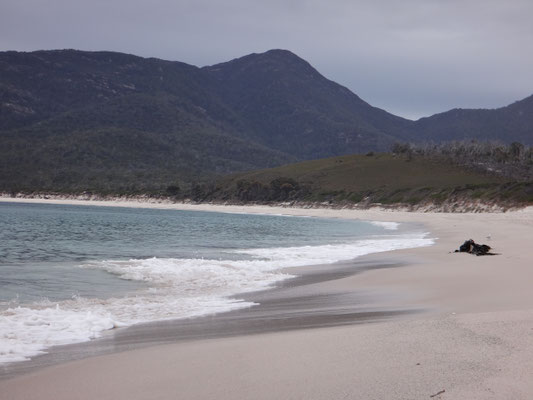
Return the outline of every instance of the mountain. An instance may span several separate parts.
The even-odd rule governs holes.
[[[43,190],[118,192],[130,193],[162,190],[167,187],[187,186],[212,176],[275,166],[298,161],[355,153],[389,150],[395,142],[416,141],[438,141],[467,137],[482,137],[490,131],[493,138],[531,143],[532,98],[498,110],[455,110],[413,122],[371,106],[346,88],[325,78],[306,61],[286,50],[275,50],[245,56],[228,62],[201,68],[183,63],[112,52],[90,52],[70,50],[28,52],[0,52],[0,191]]]
[[[306,62],[288,51],[274,50],[261,54],[252,54],[226,63],[200,68],[182,63],[110,52],[88,52],[72,50],[0,53],[0,190],[108,190],[131,191],[162,187],[169,183],[188,183],[209,175],[269,167],[299,160],[388,148],[398,139],[384,131],[393,126],[408,126],[408,121],[371,106],[345,88],[326,79]]]
[[[286,50],[272,50],[261,54],[252,54],[226,63],[204,68],[219,84],[218,93],[221,98],[246,121],[247,128],[254,133],[253,139],[267,146],[296,156],[300,159],[312,159],[336,155],[388,149],[397,139],[393,134],[409,127],[409,121],[371,106],[346,88],[325,78],[307,62]]]
[[[439,142],[454,140],[468,140],[472,139],[501,141],[505,143],[518,142],[529,145],[533,145],[533,95],[505,107],[492,110],[484,109],[455,109],[416,121],[413,125],[409,139],[416,142],[432,141]]]
[[[118,190],[131,191],[133,187],[142,190],[163,186],[169,182],[188,182],[208,175],[282,164],[298,159],[247,139],[238,116],[215,93],[215,82],[199,68],[182,63],[142,58],[118,53],[66,51],[10,52],[0,53],[0,190]]]

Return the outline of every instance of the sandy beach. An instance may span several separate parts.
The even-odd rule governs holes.
[[[113,352],[41,368],[0,381],[0,399],[344,399],[530,399],[533,395],[533,268],[531,242],[533,235],[533,208],[503,213],[470,213],[458,214],[405,212],[374,209],[368,210],[199,205],[159,203],[110,202],[1,198],[0,201],[52,202],[56,203],[293,215],[422,223],[436,240],[435,246],[375,254],[359,258],[355,262],[389,266],[352,274],[339,267],[338,274],[300,283],[301,295],[328,295],[329,301],[319,317],[324,322],[329,312],[346,317],[342,323],[310,323],[308,329],[280,328],[251,330],[241,329],[226,337],[207,335],[197,340],[172,341],[139,348],[120,348]],[[452,251],[468,238],[491,245],[498,256],[477,257]],[[350,293],[357,295],[363,293],[382,300],[370,308],[350,309]],[[384,318],[374,318],[354,324],[348,319],[379,310],[415,310]],[[291,309],[303,316],[306,312],[292,304],[281,308],[286,315]]]

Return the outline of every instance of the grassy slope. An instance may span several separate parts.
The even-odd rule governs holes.
[[[437,180],[440,186],[445,186],[475,183],[480,179],[484,182],[493,181],[489,177],[471,173],[449,165],[445,165],[420,158],[414,158],[410,161],[388,154],[378,154],[373,156],[355,155],[337,157],[298,163],[250,173],[245,175],[260,180],[269,179],[279,175],[289,177],[325,190],[335,190],[358,191],[381,187],[395,189],[413,185],[420,186],[433,186]]]
[[[479,199],[488,202],[504,202],[509,201],[514,203],[533,202],[533,195],[531,183],[521,183],[495,176],[471,171],[440,161],[415,156],[410,159],[390,154],[377,154],[372,156],[358,155],[344,156],[292,164],[280,167],[231,176],[221,182],[215,197],[228,200],[250,200],[250,196],[243,196],[243,187],[247,188],[251,184],[271,188],[271,182],[278,177],[295,181],[294,188],[279,194],[273,194],[271,189],[269,199],[262,198],[252,199],[260,201],[271,200],[298,200],[346,202],[399,203],[415,204],[428,202],[437,203],[448,203],[456,201]],[[265,196],[266,191],[259,191],[261,196]]]

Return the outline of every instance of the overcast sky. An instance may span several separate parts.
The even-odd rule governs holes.
[[[71,48],[89,50],[110,50],[185,62],[199,66],[215,64],[251,53],[276,48],[288,49],[307,60],[326,77],[346,86],[372,105],[408,118],[418,118],[457,107],[468,108],[493,108],[505,105],[533,94],[533,0],[322,0],[83,0],[0,0],[0,50],[29,50]]]

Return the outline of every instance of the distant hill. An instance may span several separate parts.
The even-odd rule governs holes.
[[[149,190],[169,184],[192,181],[210,175],[277,165],[298,159],[250,140],[239,116],[217,96],[215,82],[201,69],[181,63],[142,58],[118,53],[65,50],[27,53],[8,52],[0,53],[0,190],[78,190],[114,191]]]
[[[416,121],[413,125],[410,140],[415,142],[432,141],[438,142],[456,140],[474,139],[481,140],[497,140],[505,143],[518,142],[529,145],[533,144],[533,95],[505,107],[492,110],[482,109],[455,109]]]
[[[449,211],[475,209],[493,204],[504,207],[529,204],[533,203],[533,182],[514,179],[462,166],[445,157],[431,157],[414,154],[377,153],[364,155],[351,155],[301,162],[284,166],[223,177],[214,185],[205,187],[203,192],[198,192],[197,201],[252,202],[269,203],[298,201],[350,206],[356,204],[360,206],[380,204],[396,206],[402,204],[409,207],[428,206]]]
[[[387,150],[398,138],[396,133],[408,128],[409,121],[371,106],[346,88],[325,78],[307,62],[286,50],[272,50],[262,54],[253,54],[225,63],[202,69],[219,82],[218,89],[219,96],[239,115],[252,133],[255,140],[267,146],[296,156],[300,159],[313,159],[342,154],[358,153],[374,150]]]
[[[29,52],[0,52],[0,191],[58,190],[62,191],[133,192],[160,191],[168,187],[187,186],[216,175],[276,166],[297,161],[372,151],[386,151],[396,142],[417,141],[438,141],[467,137],[486,138],[532,143],[532,98],[498,110],[472,110],[452,111],[414,122],[395,116],[368,104],[346,88],[325,78],[308,63],[289,51],[276,50],[250,55],[217,65],[200,68],[183,63],[110,52],[88,52],[71,50]]]

